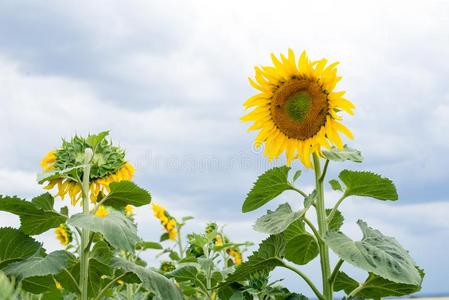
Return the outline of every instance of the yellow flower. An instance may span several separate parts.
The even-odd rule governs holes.
[[[123,285],[124,283],[124,281],[120,279],[116,281],[119,285]]]
[[[215,246],[219,247],[222,246],[223,246],[223,240],[220,234],[217,234],[215,238]]]
[[[155,203],[152,203],[152,207],[154,216],[158,219],[159,219],[164,228],[167,232],[170,240],[176,240],[177,236],[177,232],[176,225],[177,223],[175,219],[169,215],[163,207]]]
[[[236,265],[240,265],[242,261],[242,258],[240,252],[234,248],[231,248],[227,251],[230,256],[233,257],[235,266]]]
[[[265,155],[270,159],[277,159],[284,151],[289,165],[293,159],[299,159],[307,167],[312,167],[311,156],[314,153],[321,155],[321,147],[330,148],[333,144],[342,150],[343,144],[339,132],[352,139],[352,133],[340,122],[342,118],[338,114],[341,110],[353,115],[354,105],[344,97],[345,92],[334,90],[337,83],[342,78],[337,75],[337,63],[327,64],[327,60],[310,61],[304,50],[297,63],[293,52],[290,48],[286,57],[282,53],[279,60],[274,54],[271,55],[273,66],[263,66],[255,68],[255,80],[249,79],[252,86],[260,92],[244,102],[244,108],[255,108],[240,119],[244,121],[250,121],[254,123],[247,130],[260,130],[254,142],[257,148],[265,143]]]
[[[110,213],[105,206],[101,205],[100,205],[97,210],[95,214],[98,217],[103,218],[109,215]]]
[[[134,206],[130,205],[126,205],[124,209],[125,215],[128,217],[132,216],[134,213]]]
[[[55,228],[54,232],[56,236],[56,239],[60,241],[61,244],[65,246],[69,244],[71,242],[72,238],[71,232],[70,231],[68,227],[64,224],[59,224],[61,225],[56,228]]]
[[[63,289],[62,285],[59,283],[61,282],[55,281],[55,287],[60,290]]]

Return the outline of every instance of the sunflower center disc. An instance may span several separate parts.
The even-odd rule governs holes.
[[[286,104],[286,108],[287,112],[292,119],[299,122],[303,122],[307,115],[310,110],[311,104],[311,98],[309,94],[305,91],[301,91],[294,94],[287,99]]]
[[[290,138],[305,140],[315,135],[326,122],[328,110],[328,105],[327,94],[315,80],[307,79],[293,79],[285,83],[276,90],[273,95],[271,105],[271,116],[278,129]]]

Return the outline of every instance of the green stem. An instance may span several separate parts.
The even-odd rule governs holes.
[[[346,197],[346,194],[343,194],[339,200],[337,202],[331,211],[327,218],[328,222],[330,222],[334,216],[338,209],[341,204]]]
[[[318,226],[319,233],[321,237],[325,237],[328,230],[328,227],[326,215],[324,197],[324,189],[323,184],[324,178],[321,170],[319,157],[315,154],[313,154],[313,162],[315,174],[316,187],[317,195],[316,207]],[[329,283],[330,273],[329,250],[327,244],[322,240],[318,241],[320,253],[320,258],[322,274],[323,294],[325,300],[333,300],[333,292]]]
[[[325,299],[318,289],[317,288],[313,283],[303,272],[296,268],[290,265],[289,265],[282,261],[282,266],[294,272],[300,276],[309,286],[315,294],[319,300],[323,300]]]
[[[322,238],[320,234],[314,225],[310,220],[305,217],[304,216],[304,221],[309,227],[311,229],[315,236],[317,241],[322,241]]]
[[[80,284],[79,284],[81,291],[81,300],[88,300],[88,283],[89,253],[89,231],[85,229],[82,229],[81,234],[80,259]],[[90,183],[89,181],[91,165],[90,164],[93,154],[91,148],[86,148],[84,156],[84,162],[82,186],[82,194],[83,214],[88,215],[89,213],[89,187]]]
[[[290,185],[292,190],[296,191],[297,192],[303,196],[303,197],[307,197],[307,194],[301,190],[297,188],[291,184]]]
[[[344,262],[344,260],[343,259],[339,259],[339,260],[334,268],[334,269],[329,279],[329,282],[332,289],[336,279],[339,273],[339,271],[341,267]]]
[[[183,259],[184,253],[183,254],[183,249],[181,233],[181,228],[177,223],[177,241],[179,252],[179,256],[182,260]]]

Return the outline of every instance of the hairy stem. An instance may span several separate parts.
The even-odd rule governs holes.
[[[179,252],[179,256],[182,260],[183,259],[184,253],[183,254],[183,249],[181,233],[181,225],[180,227],[178,223],[177,226],[177,241]]]
[[[89,231],[85,229],[82,229],[81,234],[80,259],[80,283],[79,285],[81,289],[81,300],[88,300],[88,285],[89,251]],[[84,156],[84,162],[82,186],[82,194],[83,214],[89,214],[89,187],[90,183],[89,181],[91,165],[90,164],[93,154],[91,148],[86,148]]]
[[[323,238],[325,237],[328,230],[328,225],[326,215],[324,197],[324,189],[323,184],[324,178],[321,170],[319,157],[315,154],[313,154],[313,161],[315,176],[317,196],[316,207],[319,234]],[[330,273],[329,250],[327,244],[322,240],[318,241],[320,253],[320,258],[322,274],[323,294],[325,300],[333,300],[333,292],[329,283]]]
[[[334,269],[329,279],[329,282],[332,289],[333,289],[333,286],[338,275],[339,271],[341,267],[344,262],[344,260],[343,259],[339,259],[339,260],[334,268]]]

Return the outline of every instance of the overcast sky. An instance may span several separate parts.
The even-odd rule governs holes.
[[[155,201],[167,207],[175,216],[192,215],[197,218],[188,229],[193,231],[212,219],[224,224],[232,239],[258,241],[265,237],[251,230],[252,223],[265,209],[244,216],[239,210],[255,177],[271,166],[252,146],[253,134],[238,119],[243,113],[242,102],[254,93],[247,80],[256,65],[269,63],[269,54],[286,52],[289,47],[299,53],[305,48],[312,59],[327,58],[340,61],[339,73],[344,77],[339,86],[356,105],[356,115],[344,120],[356,137],[350,144],[363,152],[366,162],[361,165],[331,165],[330,176],[336,176],[342,167],[371,170],[392,178],[397,185],[401,201],[389,203],[363,198],[347,200],[342,209],[347,216],[344,230],[355,239],[361,237],[355,222],[359,217],[388,235],[395,236],[426,271],[423,293],[449,292],[447,279],[449,238],[449,92],[448,88],[449,68],[449,1],[221,1],[167,1],[12,1],[0,1],[0,163],[0,193],[31,197],[42,192],[35,179],[40,160],[46,152],[58,146],[62,137],[110,129],[113,140],[127,150],[127,159],[136,166],[136,181],[151,191]],[[148,207],[137,210],[141,236],[154,241],[160,233],[159,225]],[[284,277],[287,287],[311,295],[310,291],[289,272],[274,273],[273,279]],[[0,212],[0,227],[18,223],[14,216]],[[59,248],[51,233],[38,237],[51,249]],[[287,194],[266,207],[274,208],[285,200],[297,201],[294,194]],[[312,190],[310,172],[298,181],[308,191]],[[319,279],[317,263],[304,269]],[[329,201],[335,200],[336,195],[330,192]],[[355,270],[345,267],[348,272],[357,275]]]

